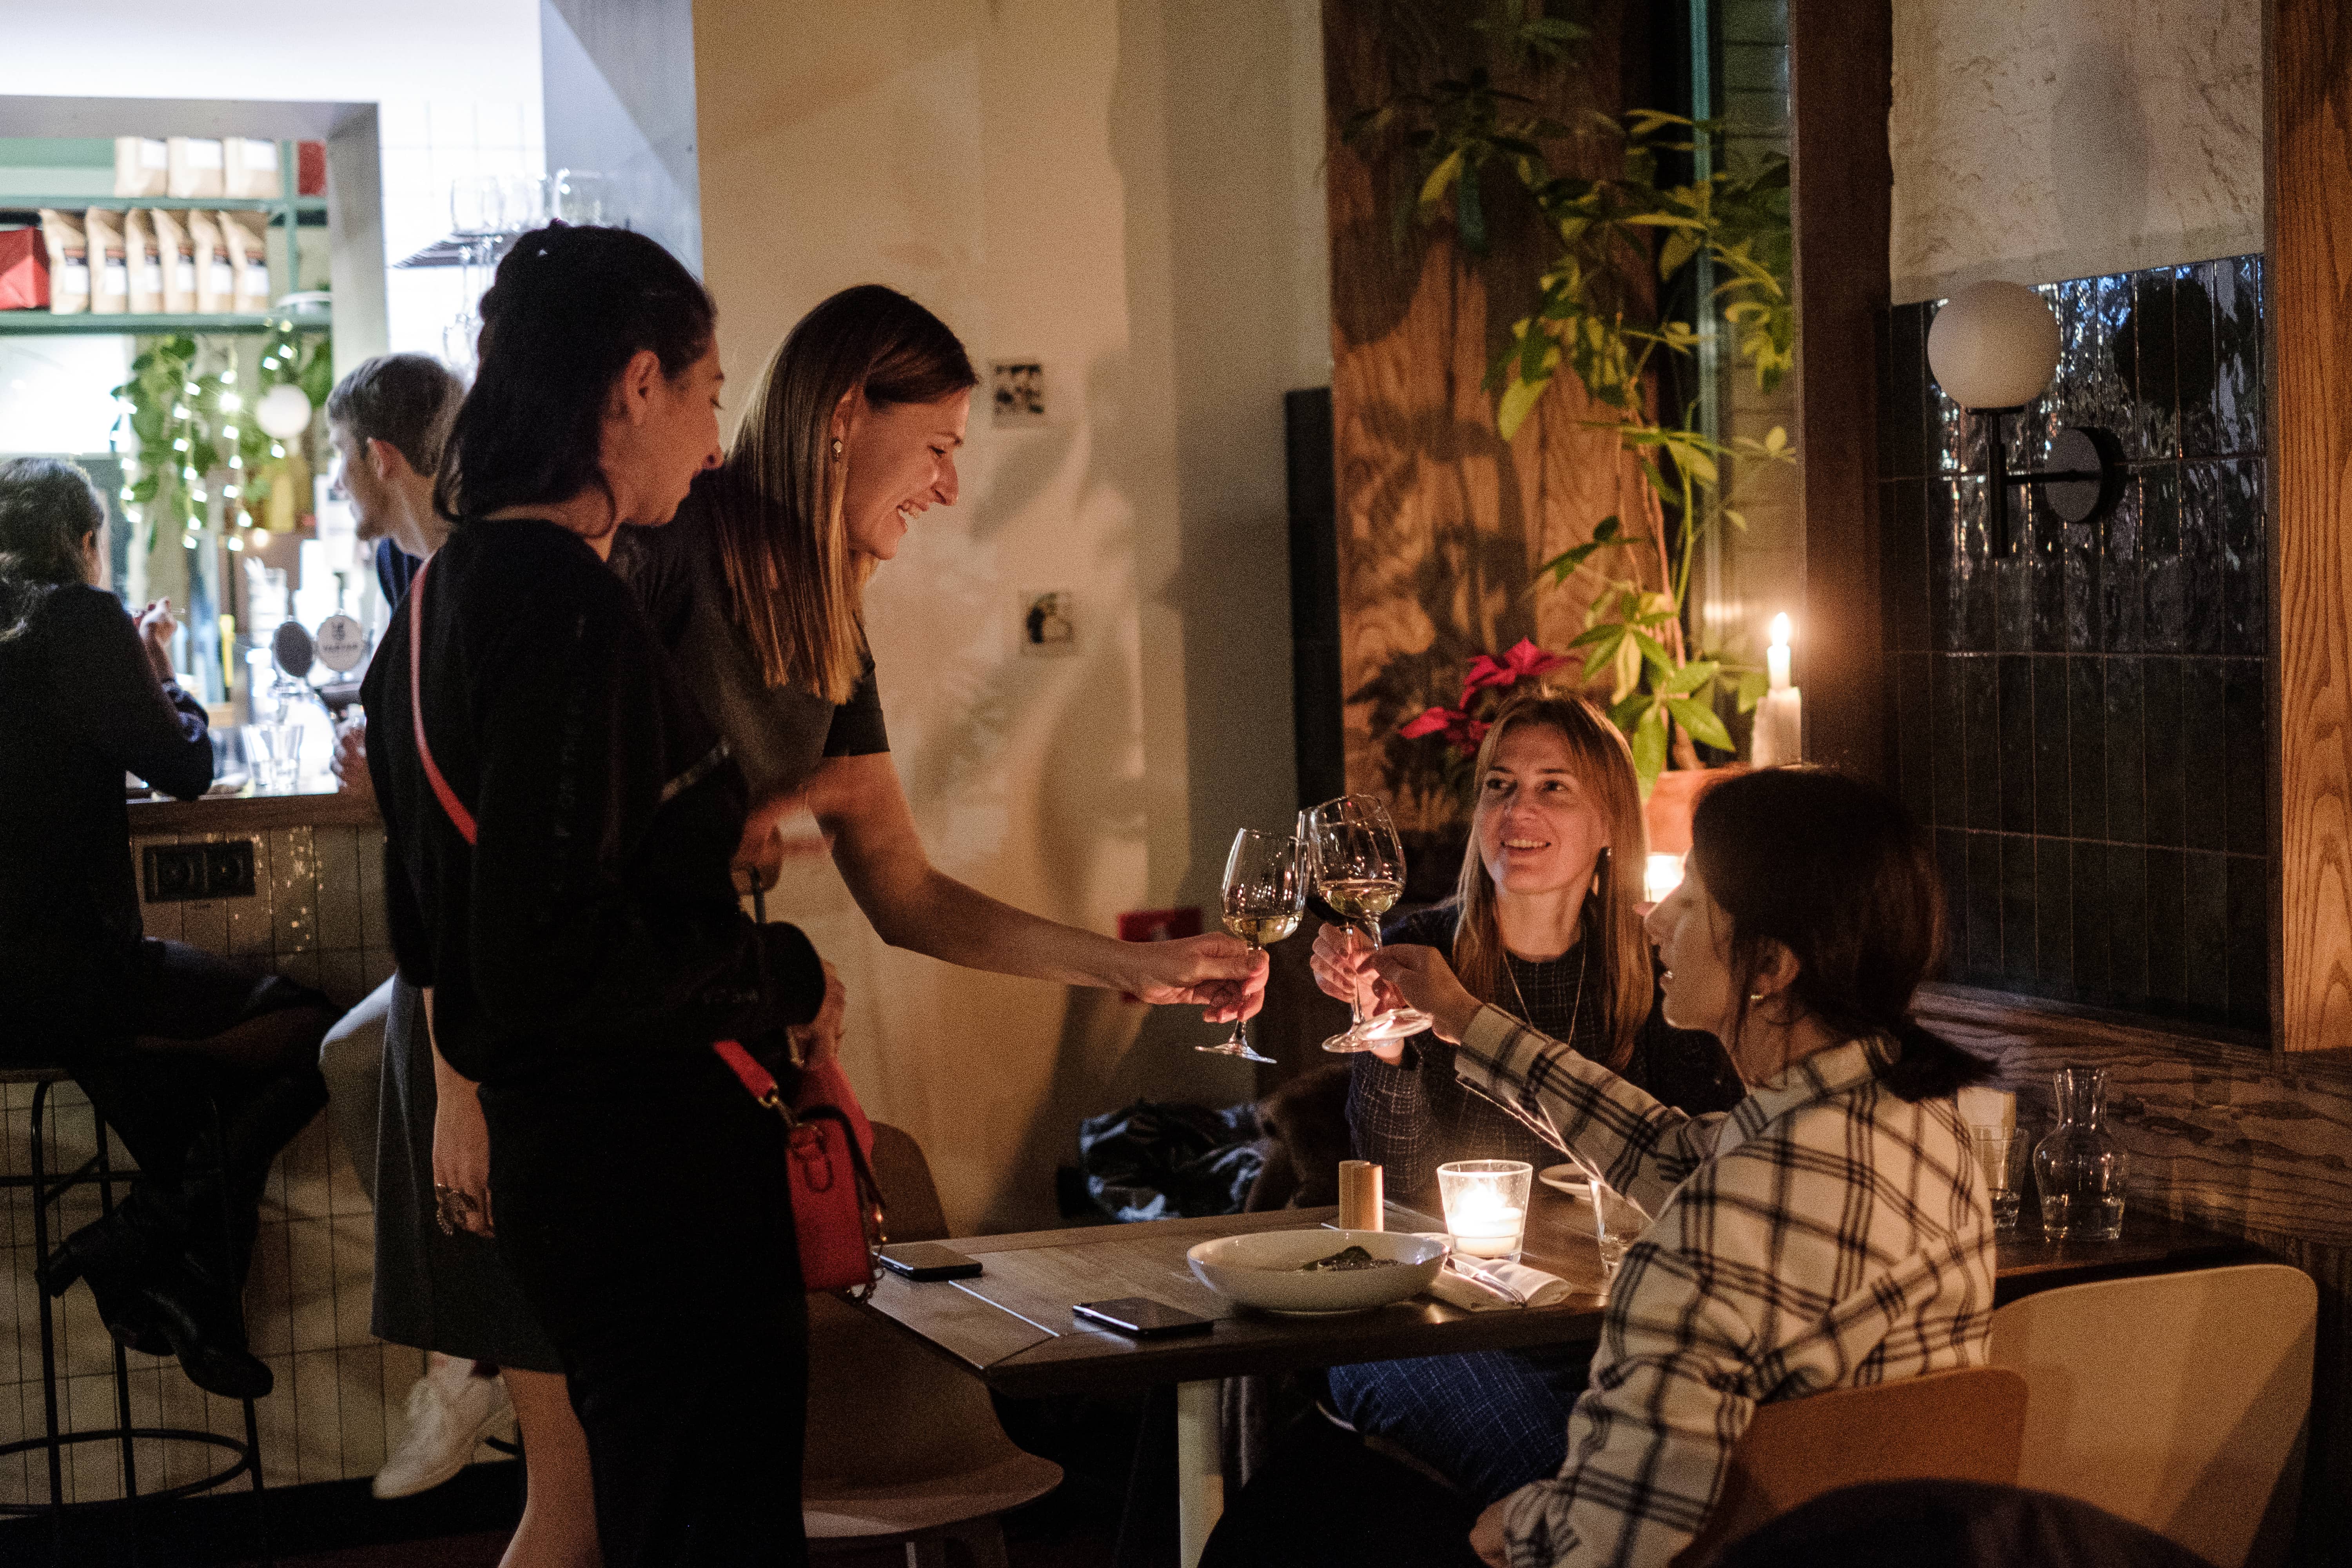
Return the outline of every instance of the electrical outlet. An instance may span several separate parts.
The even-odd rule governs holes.
[[[244,840],[215,844],[202,843],[149,846],[143,853],[144,895],[147,902],[189,901],[254,896],[257,890],[253,841]]]

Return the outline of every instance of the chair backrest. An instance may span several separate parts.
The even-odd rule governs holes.
[[[1697,1568],[1748,1532],[1821,1494],[1863,1482],[1915,1479],[1956,1479],[2015,1484],[2026,1411],[2026,1380],[2006,1369],[1977,1366],[1762,1405],[1732,1452],[1723,1488],[1701,1533],[1674,1561],[1675,1568]]]
[[[873,1121],[874,1144],[870,1163],[886,1207],[887,1237],[893,1242],[944,1239],[950,1233],[938,1193],[921,1147],[910,1135],[890,1124]]]
[[[2308,1275],[2284,1265],[2261,1264],[2112,1280],[2054,1289],[2013,1301],[1994,1313],[1990,1360],[2024,1374],[2031,1391],[2020,1479],[2021,1485],[2076,1498],[2152,1529],[2223,1568],[2280,1562],[2293,1528],[2311,1392],[2318,1291]]]

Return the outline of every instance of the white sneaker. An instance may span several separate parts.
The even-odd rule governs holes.
[[[408,1426],[402,1441],[374,1478],[372,1489],[375,1498],[388,1500],[421,1493],[450,1480],[471,1461],[478,1445],[486,1437],[511,1435],[515,1423],[514,1410],[501,1378],[473,1376],[470,1362],[456,1362],[421,1376],[410,1390],[406,1405]]]

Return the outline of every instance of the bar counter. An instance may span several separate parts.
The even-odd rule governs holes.
[[[248,785],[233,793],[211,794],[193,801],[182,801],[158,794],[132,797],[129,802],[133,839],[171,836],[191,837],[305,826],[376,827],[381,823],[372,796],[341,792],[331,775],[307,779],[291,791],[266,791]]]

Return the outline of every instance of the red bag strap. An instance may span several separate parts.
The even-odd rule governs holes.
[[[411,636],[411,680],[414,736],[424,772],[436,796],[459,835],[469,847],[477,842],[477,826],[475,819],[441,773],[429,749],[423,713],[421,689],[421,653],[423,638],[422,595],[430,563],[429,557],[420,567],[409,588],[409,628]]]

